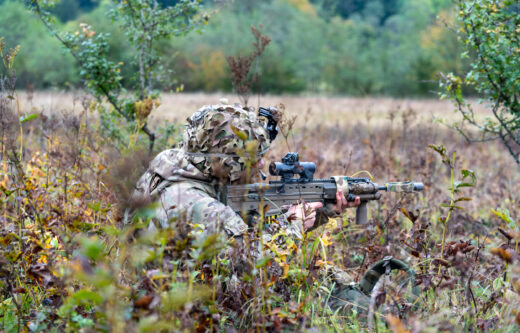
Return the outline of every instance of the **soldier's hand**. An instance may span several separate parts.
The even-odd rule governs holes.
[[[355,197],[355,200],[352,202],[348,202],[342,190],[341,189],[337,191],[336,196],[336,203],[334,207],[334,211],[338,214],[342,214],[346,209],[352,207],[356,207],[360,205],[360,197]]]
[[[323,207],[323,203],[319,202],[314,202],[310,203],[299,203],[301,204],[291,206],[288,211],[289,214],[293,214],[295,219],[301,220],[305,229],[306,230],[310,228],[314,225],[316,218],[316,210]]]

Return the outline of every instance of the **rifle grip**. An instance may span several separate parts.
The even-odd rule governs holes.
[[[367,222],[367,211],[368,213],[367,206],[368,201],[361,201],[361,203],[356,209],[356,224],[360,225],[368,223]]]

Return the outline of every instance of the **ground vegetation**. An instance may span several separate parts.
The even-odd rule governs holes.
[[[231,249],[250,255],[250,247],[238,248],[232,240],[215,235],[200,236],[201,225],[173,219],[170,226],[161,230],[149,230],[150,219],[153,218],[153,204],[130,200],[135,183],[152,158],[147,140],[139,140],[141,127],[113,117],[110,123],[113,135],[107,135],[106,104],[119,105],[109,100],[126,86],[121,63],[112,61],[108,40],[118,41],[124,47],[113,54],[126,55],[133,61],[139,90],[131,106],[136,115],[151,109],[148,79],[153,78],[153,67],[140,57],[155,56],[135,27],[140,24],[130,13],[123,25],[131,34],[130,39],[118,37],[114,24],[106,24],[116,34],[104,40],[105,33],[72,20],[63,25],[37,8],[32,8],[71,53],[69,60],[81,65],[88,90],[75,90],[60,100],[45,104],[39,102],[44,96],[28,89],[22,94],[17,92],[17,60],[28,61],[23,47],[9,46],[14,40],[9,30],[5,41],[0,41],[0,331],[367,331],[392,332],[460,331],[517,331],[520,324],[520,270],[518,254],[520,199],[518,195],[519,170],[499,142],[469,143],[454,131],[435,122],[437,114],[446,114],[446,104],[391,99],[386,105],[381,99],[346,100],[338,98],[301,99],[294,97],[263,96],[258,91],[270,91],[263,83],[279,84],[279,92],[287,85],[316,91],[327,90],[327,74],[336,74],[345,67],[333,67],[355,51],[374,50],[351,60],[353,73],[359,68],[369,71],[351,82],[348,75],[339,84],[350,84],[364,93],[402,91],[402,73],[416,74],[407,62],[413,55],[401,52],[425,38],[425,46],[446,55],[446,50],[429,43],[436,38],[457,49],[453,39],[429,23],[430,15],[443,8],[442,1],[398,1],[392,8],[384,5],[393,1],[367,1],[364,5],[354,0],[342,10],[336,2],[266,1],[254,7],[255,1],[243,1],[237,7],[218,7],[230,16],[216,16],[216,28],[201,35],[157,43],[162,51],[212,46],[198,52],[212,57],[216,63],[226,59],[224,54],[216,52],[214,45],[226,45],[226,39],[243,25],[236,23],[247,17],[247,34],[251,25],[265,16],[274,20],[253,33],[261,55],[258,72],[251,73],[250,65],[256,57],[244,57],[246,67],[237,62],[235,77],[227,76],[229,85],[237,75],[263,74],[255,85],[246,84],[249,105],[264,106],[274,100],[285,116],[280,123],[281,134],[266,159],[278,160],[290,150],[300,152],[301,159],[318,164],[316,177],[363,174],[377,182],[413,179],[425,183],[425,191],[412,195],[388,194],[370,205],[369,224],[356,226],[352,211],[303,236],[300,244],[264,244],[272,254],[256,260],[251,256],[238,271]],[[334,282],[328,272],[334,267],[344,268],[352,282],[359,282],[369,266],[388,255],[403,260],[415,270],[414,283],[421,295],[411,302],[386,275],[370,296],[370,307],[331,311]],[[178,124],[204,102],[218,103],[215,96],[176,94],[164,96],[166,101],[174,100],[153,119],[146,114],[147,124],[158,136],[152,151],[158,152],[178,143],[183,129]],[[105,2],[84,10],[83,18],[102,17],[103,9],[124,11]],[[479,91],[500,99],[509,90],[494,90],[488,81],[474,81]],[[201,75],[194,59],[179,54],[173,63],[190,65],[193,71]],[[362,40],[364,44],[345,44],[333,26],[352,33],[352,41]],[[476,105],[473,119],[485,119],[493,111]],[[215,77],[211,74],[218,67],[211,62],[199,78],[202,81]],[[323,53],[333,47],[341,51],[324,57],[303,57],[318,50]],[[515,112],[515,98],[500,100],[506,112]],[[227,51],[237,54],[249,50],[251,40],[235,40],[248,46]],[[25,14],[15,2],[4,2],[1,6],[11,6],[11,13]],[[503,54],[489,47],[485,64]],[[414,69],[429,74],[427,56]],[[263,224],[251,228],[252,237],[261,237]],[[501,13],[490,5],[491,14],[504,19],[510,12]],[[421,39],[409,32],[428,27]],[[182,2],[161,2],[166,10]],[[270,36],[269,46],[261,41],[264,33]],[[321,37],[308,44],[307,34]],[[293,49],[294,59],[280,54]],[[454,18],[448,8],[442,18]],[[148,5],[136,0],[125,4]],[[514,90],[515,80],[504,87]],[[138,52],[125,52],[138,45]],[[384,58],[385,68],[376,66]],[[285,34],[274,28],[278,23]],[[244,15],[231,15],[239,9]]]

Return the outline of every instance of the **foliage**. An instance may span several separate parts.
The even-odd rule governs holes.
[[[348,211],[344,217],[306,234],[302,241],[291,242],[288,235],[279,234],[287,247],[273,240],[262,245],[273,254],[252,262],[253,239],[261,236],[260,224],[251,231],[248,244],[215,235],[202,235],[200,226],[181,220],[172,221],[170,228],[155,230],[147,223],[153,215],[153,206],[128,201],[136,180],[149,162],[142,153],[134,152],[123,160],[114,154],[110,143],[102,138],[98,112],[89,99],[81,99],[81,108],[74,113],[61,115],[32,109],[16,109],[18,95],[13,91],[2,95],[2,101],[8,102],[0,121],[1,130],[7,134],[1,140],[0,189],[0,330],[10,331],[95,330],[113,331],[252,330],[260,326],[272,331],[361,331],[370,327],[384,333],[396,328],[417,331],[476,330],[515,331],[520,297],[516,288],[520,274],[517,269],[518,201],[515,192],[518,176],[499,152],[468,145],[454,133],[435,125],[417,122],[410,110],[398,111],[392,123],[382,117],[376,131],[366,120],[345,129],[342,124],[314,124],[306,118],[296,124],[287,146],[280,142],[272,146],[272,160],[289,149],[302,152],[301,159],[318,161],[317,177],[352,173],[344,158],[350,154],[357,169],[369,168],[376,179],[416,179],[425,181],[426,190],[419,195],[385,195],[380,202],[371,204],[369,224],[361,226],[355,225],[353,211]],[[402,317],[385,316],[375,310],[376,319],[367,320],[360,312],[333,312],[325,305],[331,300],[334,283],[330,275],[334,267],[344,268],[353,282],[359,282],[364,272],[375,262],[388,255],[404,260],[414,268],[421,295],[415,307],[398,298]],[[468,172],[464,182],[459,184],[451,176],[452,152],[457,151],[456,170],[472,168],[482,181],[474,188],[462,185],[473,177]],[[441,137],[450,145],[446,148],[435,146],[451,161],[443,163],[426,146]],[[385,284],[376,297],[388,301],[395,296]],[[472,201],[460,200],[446,208],[446,189],[456,202],[462,192]],[[127,221],[124,209],[129,206],[138,211],[132,224]],[[445,224],[440,217],[451,211]],[[4,125],[5,114],[12,122]]]
[[[442,22],[451,23],[456,13],[447,0],[402,0],[394,7],[378,1],[362,2],[363,6],[346,15],[330,15],[323,12],[317,3],[312,4],[317,11],[310,10],[308,1],[271,0],[267,1],[241,1],[225,2],[206,1],[205,5],[215,12],[210,23],[203,27],[204,34],[189,34],[182,38],[163,39],[153,43],[153,53],[162,58],[154,67],[152,78],[153,84],[175,92],[182,84],[185,90],[233,91],[228,65],[222,59],[239,54],[248,54],[251,42],[249,27],[263,25],[263,33],[271,37],[272,41],[264,53],[257,69],[263,78],[253,86],[253,92],[270,93],[295,93],[304,91],[358,95],[374,94],[395,95],[426,95],[435,89],[438,71],[460,73],[467,70],[467,60],[458,60],[461,46],[455,32],[444,28]],[[40,62],[29,56],[16,64],[19,75],[18,87],[24,87],[27,80],[36,87],[79,85],[79,69],[70,55],[65,56],[57,52],[57,43],[48,37],[30,16],[12,8],[20,5],[10,0],[1,4],[0,26],[10,45],[20,44],[24,53],[42,55],[47,61]],[[55,23],[56,30],[74,33],[82,22],[88,24],[98,33],[109,34],[107,57],[115,63],[124,62],[120,72],[122,86],[129,90],[141,89],[138,44],[132,44],[117,24],[111,24],[109,12],[116,13],[118,3],[104,0],[92,8],[83,7],[76,19],[65,24]],[[21,22],[27,22],[31,28],[16,26]],[[204,15],[194,18],[204,22]],[[30,80],[21,78],[30,74]],[[122,18],[118,23],[125,24]]]
[[[452,157],[449,156],[444,145],[430,145],[430,148],[437,152],[442,158],[442,162],[450,169],[450,184],[449,188],[450,196],[450,202],[441,204],[441,207],[448,208],[447,216],[440,216],[439,219],[443,226],[441,249],[441,256],[445,255],[444,254],[445,243],[446,237],[446,233],[451,216],[454,210],[462,210],[464,209],[457,204],[463,201],[471,201],[471,198],[462,196],[456,197],[456,195],[460,193],[461,189],[465,187],[473,187],[476,183],[476,176],[474,171],[465,169],[461,170],[462,177],[460,181],[455,181],[455,171],[456,153],[454,152]],[[468,178],[470,180],[463,181]]]
[[[16,45],[22,45],[21,51],[17,58],[15,65],[18,80],[17,81],[18,86],[24,86],[34,84],[38,86],[65,86],[68,84],[76,84],[78,80],[74,67],[74,59],[69,55],[64,55],[57,51],[60,47],[60,43],[47,34],[44,27],[25,9],[21,2],[5,1],[0,6],[0,36],[3,36],[5,41],[10,48]]]
[[[149,148],[152,152],[156,136],[147,126],[147,119],[154,108],[158,105],[157,94],[153,90],[153,83],[152,76],[159,60],[156,50],[156,43],[161,40],[172,35],[179,36],[191,30],[195,26],[194,17],[198,11],[200,1],[183,0],[171,7],[161,8],[157,1],[147,1],[135,0],[119,2],[111,13],[113,19],[119,19],[130,43],[138,50],[137,59],[139,70],[139,83],[135,88],[137,94],[133,97],[126,97],[125,92],[121,83],[122,78],[120,74],[123,62],[114,62],[107,58],[108,48],[107,35],[95,32],[91,27],[85,24],[80,24],[81,31],[60,33],[53,24],[54,19],[48,10],[54,5],[52,1],[41,1],[35,0],[29,2],[28,6],[36,13],[47,28],[63,45],[74,57],[80,68],[80,75],[86,81],[86,85],[100,103],[104,97],[113,109],[105,111],[103,117],[106,127],[110,128],[110,123],[118,122],[122,116],[133,127],[147,135],[149,139]],[[124,147],[125,143],[117,133],[109,131],[114,139],[119,139],[119,143]]]
[[[264,34],[269,35],[272,41],[264,53],[258,67],[262,79],[253,87],[253,91],[262,93],[299,92],[304,91],[348,94],[353,95],[381,94],[394,95],[426,95],[435,88],[436,74],[447,66],[451,67],[458,50],[450,44],[448,49],[442,44],[445,40],[433,39],[434,45],[421,46],[429,28],[435,25],[435,16],[443,9],[449,11],[446,5],[440,6],[429,0],[410,1],[398,7],[398,11],[381,22],[378,11],[371,9],[348,18],[322,16],[300,10],[291,1],[260,1],[247,10],[238,11],[239,4],[221,9],[202,35],[192,35],[182,40],[172,41],[170,53],[177,54],[179,60],[174,68],[183,77],[186,90],[205,90],[205,79],[195,74],[214,52],[222,52],[226,55],[244,54],[248,51],[251,38],[247,34],[245,27],[262,25]],[[231,85],[228,78],[213,90],[230,90]],[[447,29],[445,38],[457,45],[455,34]],[[211,50],[208,54],[200,50]]]
[[[252,72],[252,67],[254,61],[258,65],[259,58],[265,50],[266,47],[271,41],[269,37],[262,34],[261,30],[257,29],[253,26],[251,26],[251,31],[255,39],[253,46],[253,51],[247,56],[236,56],[238,57],[228,56],[227,59],[231,74],[231,80],[235,91],[239,96],[243,105],[247,107],[250,92],[253,84],[258,80],[258,74]]]
[[[160,59],[157,53],[157,44],[161,39],[168,38],[172,36],[181,36],[189,32],[197,24],[193,20],[199,9],[199,5],[200,1],[186,0],[181,0],[174,6],[163,8],[162,9],[157,1],[136,0],[126,1],[117,2],[116,7],[111,13],[112,19],[121,21],[122,29],[131,43],[137,50],[136,61],[139,65],[139,75],[133,79],[139,82],[140,101],[152,95],[153,85],[153,75]],[[207,25],[208,17],[204,16],[203,20]]]
[[[194,37],[149,45],[138,37],[128,43],[144,53],[134,52],[140,88],[132,98],[125,95],[121,62],[110,61],[110,38],[86,24],[77,32],[55,33],[81,66],[83,78],[97,100],[80,97],[81,111],[61,115],[32,107],[24,109],[15,90],[16,61],[24,50],[17,47],[7,50],[1,40],[0,109],[0,331],[200,331],[255,330],[284,331],[323,330],[348,331],[473,331],[478,330],[517,331],[520,324],[520,278],[518,248],[519,203],[517,193],[518,175],[498,150],[465,145],[455,134],[431,124],[417,123],[412,109],[392,112],[375,127],[370,124],[370,117],[354,126],[350,120],[330,125],[310,120],[321,114],[303,116],[302,126],[290,117],[286,125],[295,131],[291,134],[281,127],[285,143],[272,146],[271,156],[282,156],[287,149],[301,152],[302,160],[318,161],[317,178],[351,172],[344,156],[352,156],[358,169],[368,168],[378,179],[423,179],[427,190],[418,195],[386,196],[372,208],[368,225],[355,225],[351,211],[295,241],[284,232],[263,244],[263,223],[256,224],[243,239],[204,234],[203,227],[183,218],[172,219],[170,226],[159,231],[149,223],[155,211],[153,204],[133,201],[131,194],[137,178],[148,165],[147,154],[139,151],[139,131],[158,102],[153,88],[147,89],[157,67],[146,60],[158,56],[153,46],[189,45]],[[352,34],[354,40],[349,45],[314,12],[301,15],[293,10],[304,1],[266,1],[261,8],[274,20],[265,26],[274,41],[264,55],[276,84],[305,89],[310,79],[316,90],[327,89],[327,81],[341,68],[329,62],[328,55],[351,66],[349,75],[353,76],[360,59],[369,64],[385,58],[387,64],[412,44],[383,30],[391,27],[400,33],[419,28],[436,10],[433,2],[420,2],[381,21],[379,15],[368,22],[332,18],[330,24]],[[338,282],[330,276],[335,266],[346,270],[346,280],[359,282],[364,271],[386,255],[405,260],[416,272],[416,285],[423,291],[413,305],[391,293],[386,284],[371,296],[371,303],[399,303],[399,317],[385,314],[383,309],[371,310],[369,318],[351,307],[334,313],[327,305]],[[364,92],[382,91],[385,83],[378,82],[379,70],[367,66],[371,75],[365,78],[355,77]],[[130,8],[113,8],[124,11],[128,21],[121,21],[137,37],[142,26]],[[162,129],[161,145],[172,145],[178,136],[176,125]],[[114,153],[114,146],[107,133],[126,143],[126,158]],[[218,29],[239,30],[239,20],[218,21]],[[450,146],[430,146],[443,157],[440,162],[427,147],[441,136]],[[406,63],[397,63],[383,73],[396,75],[410,68]],[[381,53],[362,59],[352,55],[363,51],[362,45]],[[241,35],[210,33],[218,44]],[[252,5],[244,19],[261,18],[259,11]],[[299,50],[285,59],[278,56],[296,45]],[[137,1],[130,5],[143,5],[142,12],[156,13],[152,7]],[[45,24],[55,28],[53,20],[39,9]],[[252,251],[271,252],[255,262]],[[120,110],[108,113],[103,98]],[[236,51],[245,50],[249,42],[244,38]],[[370,43],[373,36],[380,36],[384,44]],[[223,53],[210,63],[222,64]],[[297,69],[302,63],[309,69],[304,74]],[[130,222],[127,207],[136,212]],[[448,187],[449,203],[441,194]],[[126,124],[118,118],[126,115],[131,119]],[[460,183],[454,177],[461,168]],[[303,57],[323,52],[322,57]],[[482,181],[473,189],[478,174]],[[276,23],[286,30],[278,33]],[[404,89],[398,81],[394,89]]]
[[[441,85],[445,93],[442,97],[448,97],[454,101],[458,111],[462,116],[464,120],[453,125],[468,141],[481,141],[500,140],[505,146],[515,161],[520,167],[520,104],[518,100],[518,92],[520,88],[520,43],[518,38],[520,30],[520,8],[517,2],[505,0],[458,1],[460,25],[459,34],[467,50],[462,55],[467,56],[470,52],[474,52],[475,56],[471,65],[471,69],[463,79],[451,73],[444,76]],[[489,104],[492,115],[483,121],[478,120],[470,104],[466,102],[462,94],[461,88],[463,84],[474,87]],[[478,130],[478,134],[474,135],[465,128],[468,124]]]

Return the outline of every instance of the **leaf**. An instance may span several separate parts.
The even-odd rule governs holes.
[[[454,202],[465,201],[471,201],[472,199],[473,198],[463,197],[459,197],[461,198],[457,198]]]
[[[283,279],[287,278],[289,271],[290,265],[286,263],[280,263],[280,265],[283,269],[283,276],[280,278]]]
[[[330,240],[331,238],[329,235],[325,234],[321,237],[319,237],[320,241],[322,245],[323,246],[327,246],[333,244]]]
[[[308,258],[303,258],[307,260],[305,263],[306,266],[308,266],[312,260],[312,259],[316,254],[319,248],[320,241],[318,236],[313,242],[309,253]]]
[[[134,307],[139,308],[148,309],[153,299],[153,297],[148,295],[144,295],[135,301],[134,306]]]
[[[505,222],[511,225],[515,225],[515,221],[509,216],[509,213],[501,210],[492,210],[494,209],[490,210],[497,216]]]
[[[443,157],[447,156],[446,155],[446,148],[441,144],[437,145],[431,144],[430,143],[429,148],[435,151],[441,155]]]
[[[93,304],[97,305],[101,304],[102,300],[102,297],[97,293],[83,289],[77,292],[71,296],[73,300],[74,300],[76,304]]]
[[[256,263],[256,267],[259,268],[265,267],[269,262],[272,259],[271,256],[265,256],[267,257],[260,258]]]
[[[411,221],[413,222],[412,218],[408,212],[405,208],[400,208],[400,209],[405,216]]]
[[[104,246],[103,242],[99,239],[95,237],[87,238],[88,237],[84,237],[79,240],[79,241],[81,245],[81,253],[86,257],[92,260],[97,260],[101,258],[103,256]]]
[[[407,218],[413,223],[415,223],[417,220],[420,214],[419,211],[416,216],[414,213],[409,212],[404,208],[400,208],[400,209]]]
[[[511,263],[512,262],[512,258],[511,254],[509,250],[498,247],[499,248],[491,248],[490,251],[493,254],[497,256],[507,263]]]
[[[232,125],[230,125],[230,126],[232,130],[237,136],[240,140],[245,141],[247,140],[247,134],[244,132],[240,130],[236,127]]]
[[[390,326],[391,331],[394,333],[410,333],[411,331],[407,329],[399,318],[399,317],[390,314],[387,315],[387,320]]]
[[[166,312],[169,311],[174,311],[178,310],[184,306],[184,305],[197,299],[206,299],[210,297],[213,291],[208,287],[203,285],[195,285],[191,288],[177,288],[161,294],[161,302],[162,310]]]
[[[473,184],[470,186],[474,186],[477,180],[477,178],[475,172],[472,170],[463,169],[462,171],[461,169],[462,176],[462,180],[463,180],[469,177],[471,178],[471,182],[469,183],[464,183],[467,184]]]
[[[20,123],[24,123],[32,120],[38,118],[38,114],[32,114],[25,116],[21,116],[20,119]]]
[[[454,184],[456,189],[463,187],[472,187],[476,184],[472,183],[468,183],[456,182]]]
[[[102,202],[97,202],[93,204],[92,203],[88,203],[87,206],[93,210],[93,211],[98,212],[100,211],[101,203]]]

